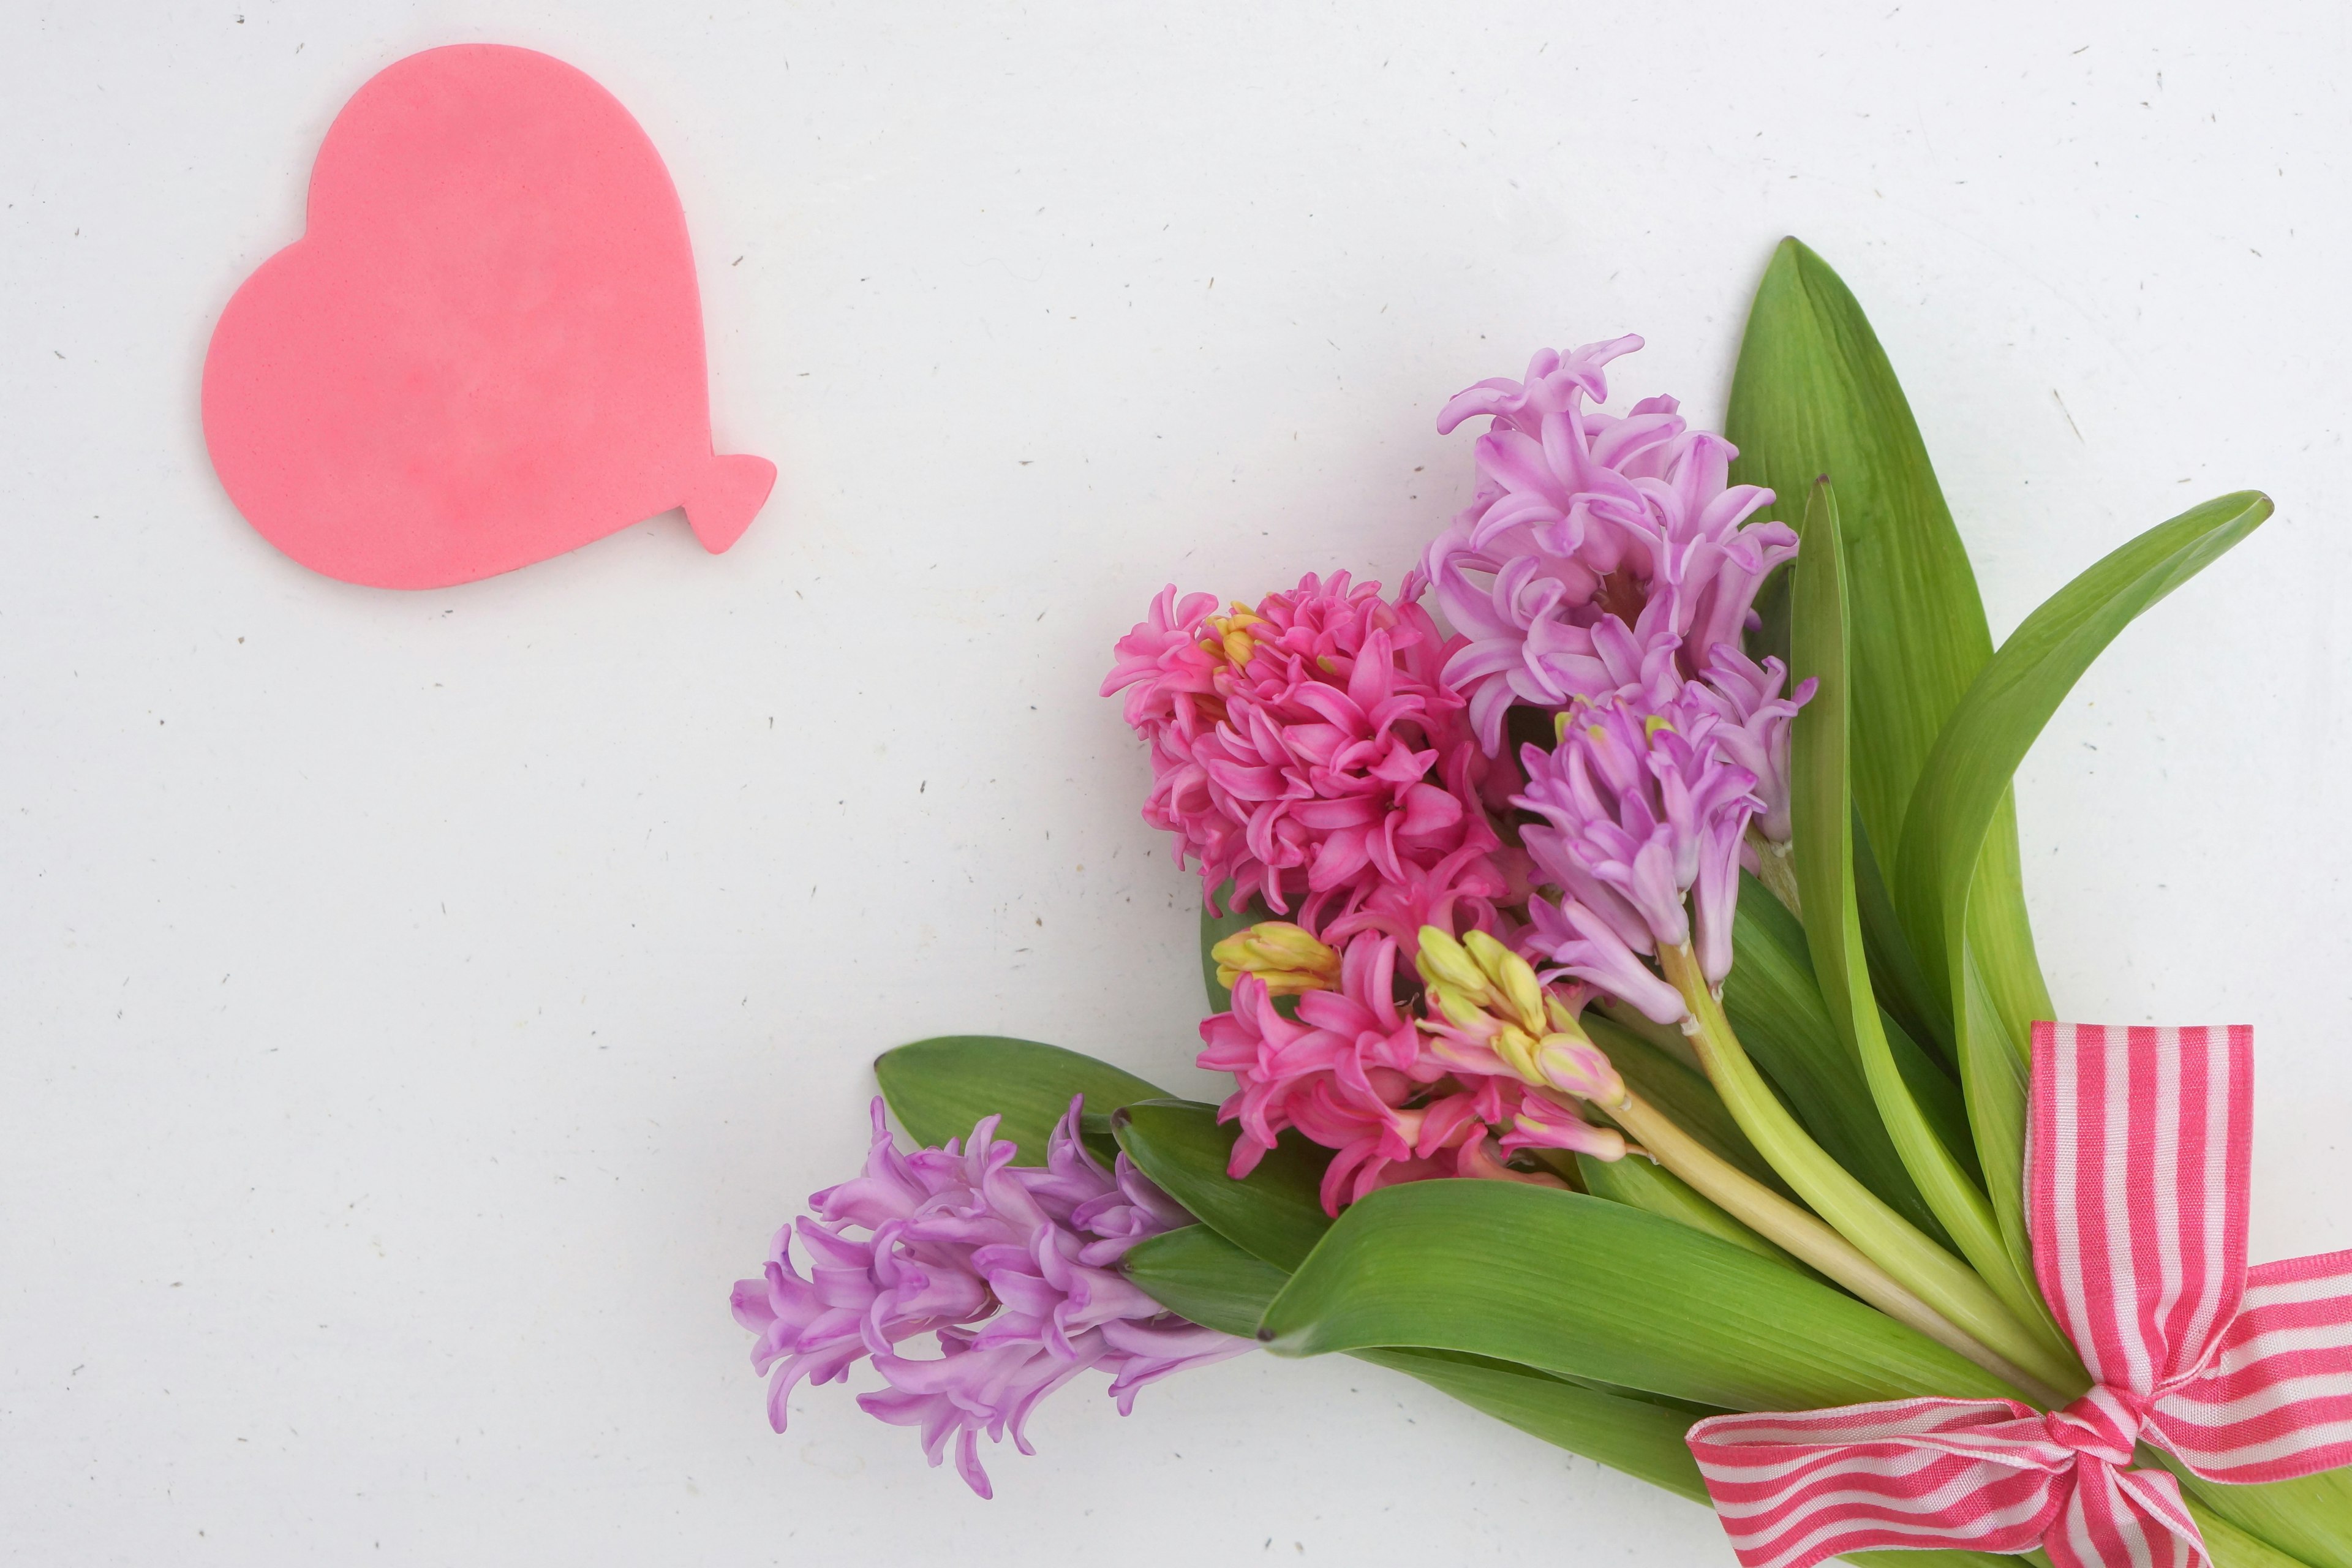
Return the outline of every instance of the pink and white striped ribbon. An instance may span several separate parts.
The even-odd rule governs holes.
[[[2056,1568],[2205,1568],[2205,1547],[2171,1474],[2130,1467],[2137,1443],[2160,1445],[2203,1479],[2237,1483],[2279,1480],[2352,1463],[2352,1250],[2246,1268],[2252,1031],[2036,1024],[2026,1174],[2029,1230],[2040,1289],[2095,1382],[2081,1400],[2047,1415],[2016,1401],[1917,1398],[1796,1414],[1722,1415],[1695,1425],[1687,1438],[1743,1568],[1801,1568],[1856,1550],[1958,1547],[2013,1554],[2045,1546]]]

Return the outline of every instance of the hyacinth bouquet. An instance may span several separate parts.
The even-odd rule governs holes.
[[[2050,598],[1996,651],[1965,552],[1893,372],[1852,294],[1795,240],[1780,246],[1753,301],[1722,435],[1690,428],[1670,396],[1603,409],[1633,337],[1535,356],[1523,379],[1485,381],[1444,405],[1441,432],[1475,422],[1475,495],[1389,592],[1331,572],[1243,603],[1166,589],[1117,648],[1105,687],[1150,752],[1146,816],[1202,882],[1203,1066],[1234,1080],[1222,1106],[1181,1101],[1116,1066],[1043,1044],[985,1037],[924,1040],[884,1054],[865,1173],[813,1197],[733,1299],[781,1431],[792,1390],[866,1372],[882,1385],[856,1399],[989,1495],[977,1442],[1012,1437],[1046,1394],[1098,1370],[1124,1412],[1148,1382],[1236,1353],[1352,1354],[1422,1380],[1529,1434],[1702,1502],[1710,1492],[1686,1434],[1707,1418],[1920,1398],[2008,1401],[2021,1418],[2078,1407],[2095,1379],[2038,1284],[2027,1191],[2028,1087],[2037,1024],[2055,1017],[2028,931],[2010,781],[2070,686],[2126,625],[2253,530],[2272,506],[2252,491],[2210,500],[2126,543]],[[2249,1486],[2203,1479],[2156,1441],[2137,1462],[2168,1468],[2207,1556],[2225,1567],[2352,1568],[2352,1471]]]

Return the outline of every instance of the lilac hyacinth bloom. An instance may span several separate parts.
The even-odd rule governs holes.
[[[1755,775],[1761,805],[1753,825],[1764,838],[1776,845],[1787,845],[1792,835],[1790,766],[1792,721],[1818,687],[1818,680],[1808,679],[1790,696],[1782,696],[1788,672],[1782,661],[1769,657],[1759,665],[1734,645],[1717,645],[1701,680],[1688,688],[1693,698],[1714,711],[1723,722],[1714,733],[1727,756]]]
[[[1661,1024],[1677,1022],[1686,1011],[1681,995],[1642,960],[1662,948],[1691,943],[1707,982],[1718,985],[1730,970],[1742,843],[1748,822],[1768,808],[1748,758],[1783,756],[1788,721],[1812,689],[1810,682],[1792,701],[1777,697],[1780,672],[1747,665],[1743,656],[1726,679],[1730,689],[1682,679],[1658,660],[1647,679],[1596,701],[1577,700],[1559,719],[1559,742],[1552,751],[1528,745],[1521,754],[1529,783],[1514,802],[1545,818],[1522,831],[1539,880],[1559,890],[1559,900],[1533,900],[1526,944],[1572,975],[1623,1000]],[[1730,681],[1753,671],[1753,686]]]
[[[1081,1143],[1078,1100],[1051,1134],[1045,1167],[1014,1166],[1017,1145],[993,1138],[998,1118],[982,1120],[968,1141],[902,1154],[892,1139],[879,1098],[873,1104],[874,1139],[863,1174],[810,1197],[814,1211],[778,1232],[762,1278],[737,1282],[731,1302],[738,1321],[756,1333],[753,1367],[770,1379],[769,1414],[775,1431],[785,1430],[787,1396],[799,1383],[843,1380],[859,1361],[869,1361],[887,1386],[858,1397],[863,1409],[890,1424],[917,1426],[934,1466],[954,1436],[958,1473],[983,1499],[992,1494],[976,1450],[982,1434],[1031,1454],[1024,1425],[1039,1400],[1091,1367],[1106,1371],[1122,1415],[1142,1386],[1171,1373],[1256,1348],[1254,1342],[1203,1328],[1166,1310],[1118,1271],[1118,1259],[1139,1240],[1192,1223],[1191,1216],[1120,1156],[1108,1171]],[[939,1357],[900,1354],[906,1342],[935,1335]],[[791,1257],[795,1237],[810,1264],[804,1278]]]
[[[1492,378],[1456,395],[1439,416],[1441,434],[1482,415],[1492,422],[1475,447],[1478,484],[1472,502],[1431,545],[1406,589],[1410,597],[1425,583],[1450,625],[1468,641],[1446,663],[1444,679],[1470,698],[1470,719],[1489,754],[1501,750],[1506,708],[1517,701],[1556,710],[1577,698],[1600,699],[1625,685],[1623,643],[1645,649],[1674,639],[1685,679],[1699,676],[1719,645],[1737,647],[1765,575],[1796,552],[1797,536],[1783,523],[1748,520],[1773,499],[1768,489],[1727,484],[1733,447],[1717,434],[1688,429],[1673,397],[1645,398],[1622,417],[1585,406],[1606,400],[1605,365],[1643,342],[1633,335],[1561,353],[1544,350],[1531,360],[1525,382]]]

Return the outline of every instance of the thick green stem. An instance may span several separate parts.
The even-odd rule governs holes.
[[[2024,1374],[2042,1402],[2056,1405],[2083,1391],[2084,1375],[2021,1323],[1978,1275],[1903,1218],[1828,1155],[1794,1119],[1748,1058],[1688,945],[1660,949],[1661,967],[1690,1010],[1683,1025],[1720,1098],[1759,1152],[1832,1229],[1970,1341]]]

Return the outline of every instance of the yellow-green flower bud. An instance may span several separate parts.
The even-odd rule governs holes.
[[[1266,921],[1221,940],[1211,949],[1219,984],[1230,989],[1243,973],[1255,974],[1271,995],[1297,994],[1304,992],[1337,988],[1342,963],[1338,952],[1293,922]]]
[[[1438,927],[1425,925],[1419,930],[1419,952],[1414,963],[1431,989],[1451,988],[1482,1006],[1489,997],[1488,977],[1463,944]]]
[[[1483,972],[1498,1000],[1504,1003],[1521,1027],[1532,1032],[1542,1030],[1547,1021],[1541,989],[1531,965],[1488,933],[1474,929],[1463,940],[1464,948]]]

